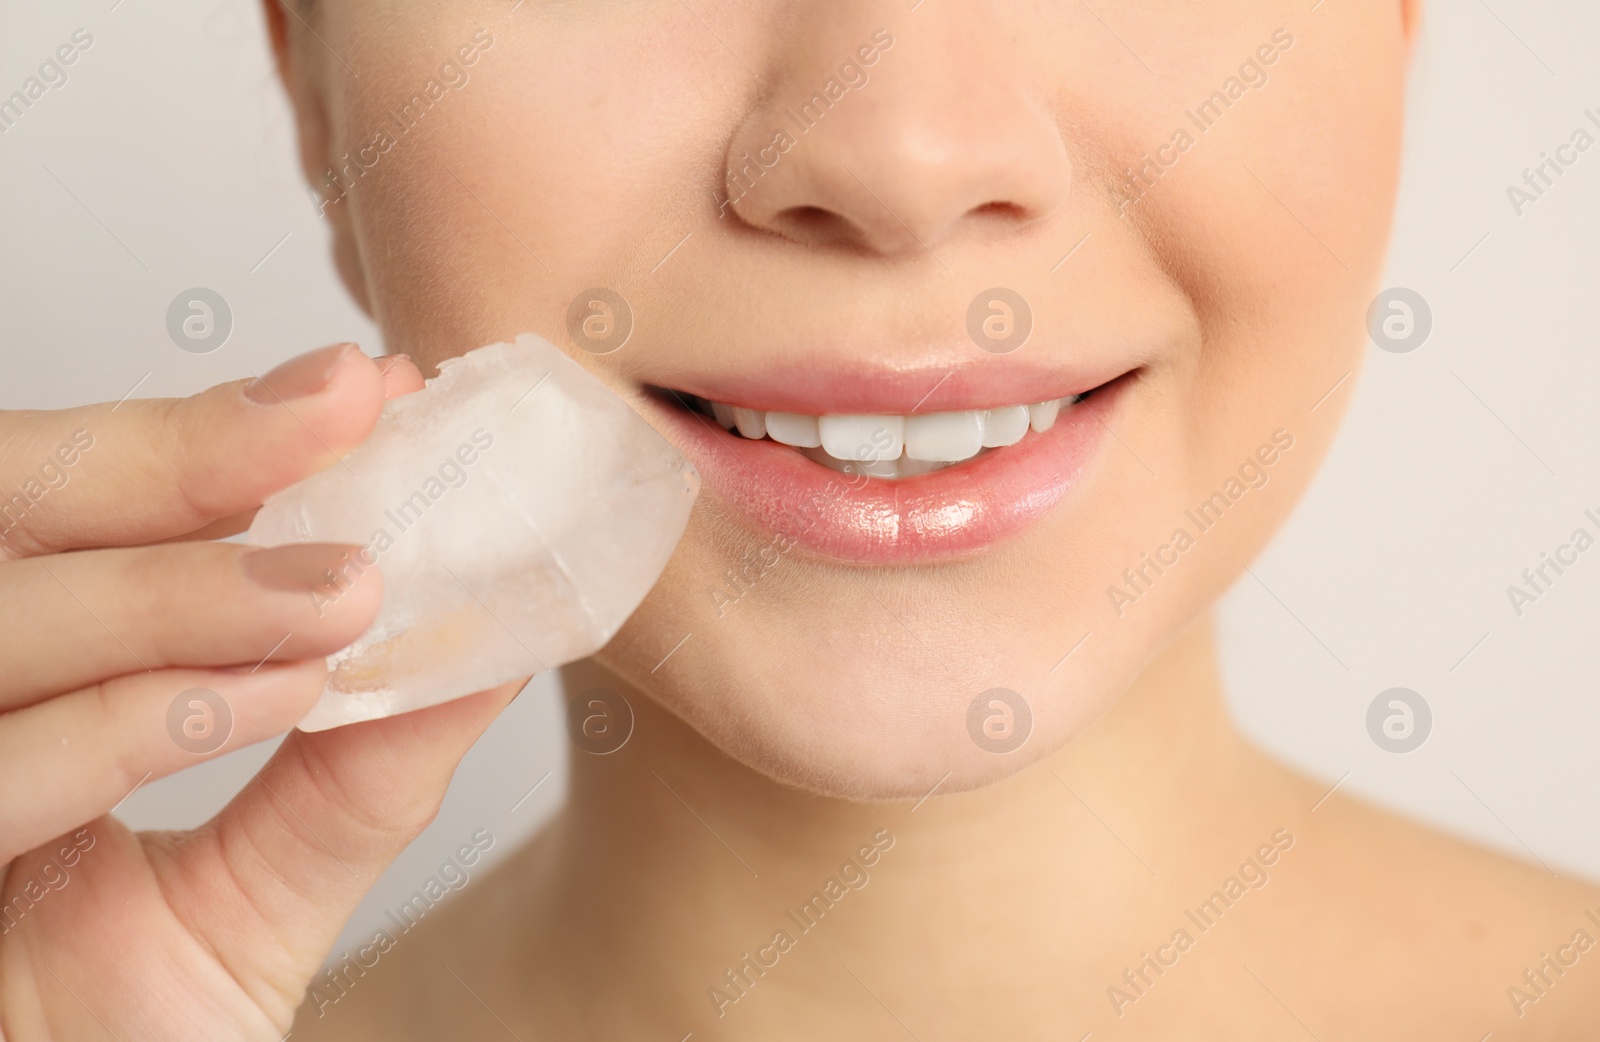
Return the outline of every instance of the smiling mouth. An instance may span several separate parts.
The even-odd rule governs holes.
[[[1079,485],[1105,440],[1106,422],[1138,375],[1137,367],[1096,383],[1076,381],[1085,390],[1040,402],[998,404],[1011,395],[1026,396],[1030,387],[1072,385],[1048,374],[1010,376],[1011,388],[951,378],[935,408],[920,410],[932,392],[910,390],[923,381],[897,377],[874,385],[805,374],[789,380],[768,375],[744,388],[734,380],[723,394],[704,386],[699,394],[652,383],[646,397],[672,437],[700,471],[718,501],[758,529],[776,533],[814,555],[852,564],[910,564],[980,552],[1028,529]],[[859,411],[797,411],[810,402],[832,399]],[[771,409],[732,404],[766,400]],[[904,413],[883,408],[900,402],[911,408]]]
[[[712,419],[725,430],[749,441],[768,441],[795,449],[812,462],[842,473],[889,480],[911,478],[940,471],[1020,443],[1031,434],[1043,435],[1092,392],[1043,401],[982,409],[903,414],[812,414],[748,408],[677,392],[665,392],[687,409]]]
[[[810,413],[745,407],[658,385],[646,386],[648,394],[680,413],[687,412],[743,441],[762,442],[795,450],[798,455],[825,468],[851,476],[897,481],[940,472],[1045,435],[1095,394],[1118,382],[1113,380],[1082,392],[1045,400],[986,408],[901,413]]]

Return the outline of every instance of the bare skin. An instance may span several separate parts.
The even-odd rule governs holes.
[[[1597,955],[1585,954],[1534,1001],[1507,992],[1550,952],[1563,959],[1600,894],[1346,801],[1252,750],[1227,720],[1205,620],[1213,602],[1267,543],[1315,475],[1368,346],[1362,322],[1383,268],[1402,143],[1405,73],[1419,6],[1405,0],[1142,0],[1136,3],[699,0],[610,4],[542,0],[265,0],[263,7],[341,276],[391,347],[431,364],[530,329],[559,343],[663,431],[677,431],[661,386],[744,407],[838,415],[871,378],[959,372],[971,397],[951,410],[1035,403],[1054,379],[1127,376],[1108,439],[1056,506],[1010,537],[961,558],[870,565],[795,552],[731,612],[706,593],[772,537],[710,481],[668,571],[615,639],[568,679],[626,691],[639,719],[633,742],[608,758],[577,757],[569,807],[533,844],[393,943],[336,1003],[317,968],[362,892],[432,815],[456,762],[511,689],[387,721],[291,738],[219,819],[190,834],[135,837],[104,815],[138,779],[192,762],[167,726],[167,707],[191,684],[216,688],[235,705],[235,745],[285,731],[318,695],[325,655],[354,638],[377,611],[377,578],[324,619],[303,613],[319,571],[300,569],[288,592],[241,578],[242,548],[201,543],[367,435],[384,398],[420,385],[417,368],[347,354],[289,410],[228,385],[190,401],[0,417],[0,484],[14,488],[81,425],[103,446],[9,536],[0,574],[9,643],[0,645],[0,896],[13,906],[85,827],[97,844],[0,939],[0,1034],[9,1042],[55,1039],[330,1038],[1052,1038],[1581,1039],[1600,1022]],[[1295,448],[1130,609],[1107,593],[1278,430]],[[1038,320],[1024,351],[992,355],[966,327],[974,295],[999,285],[1031,299]],[[621,293],[638,323],[625,350],[593,355],[572,340],[564,316],[591,286]],[[1034,712],[1028,742],[1002,757],[971,740],[966,707],[996,685],[1024,693]],[[794,110],[831,91],[838,104],[746,192],[733,173]],[[754,400],[797,370],[833,375],[784,405]],[[810,929],[785,924],[818,892],[840,902]],[[767,962],[752,987],[728,979],[748,953]]]
[[[995,1038],[1256,1039],[1576,1039],[1600,1020],[1600,959],[1586,956],[1518,1018],[1506,990],[1542,957],[1600,916],[1600,890],[1407,823],[1294,773],[1242,740],[1227,719],[1205,624],[1185,633],[1101,722],[1068,747],[999,784],[969,793],[874,805],[819,800],[760,777],[717,753],[685,725],[645,704],[632,742],[603,759],[575,751],[571,798],[557,820],[533,842],[406,934],[342,995],[324,981],[297,1021],[295,1037],[315,1040],[494,1039],[676,1038],[767,1039]],[[851,853],[883,827],[895,837],[862,886],[805,934],[785,913],[801,907]],[[735,995],[722,976],[781,928],[797,942],[719,1018],[709,986]],[[1201,906],[1281,829],[1293,839],[1265,869],[1267,881],[1215,916]],[[1141,994],[1123,976],[1182,929],[1194,943]],[[568,675],[569,687],[610,679],[587,666]],[[1212,920],[1206,930],[1185,909]]]

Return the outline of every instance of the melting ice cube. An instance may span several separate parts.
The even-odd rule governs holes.
[[[374,564],[381,568],[385,593],[379,618],[354,644],[329,658],[329,679],[322,697],[300,726],[310,731],[396,714],[456,698],[588,656],[611,638],[657,580],[684,531],[700,479],[691,465],[620,398],[549,342],[527,334],[441,363],[440,372],[423,390],[388,402],[372,435],[339,463],[268,498],[248,531],[249,544],[264,545],[314,541],[358,544],[348,575]]]

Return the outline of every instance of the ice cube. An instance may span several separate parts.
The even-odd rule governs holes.
[[[312,731],[387,716],[456,698],[585,657],[608,642],[659,577],[685,528],[700,481],[693,467],[628,405],[551,343],[527,334],[441,363],[439,375],[422,390],[388,402],[372,435],[339,463],[268,498],[248,531],[248,543],[263,546],[312,541],[360,544],[334,593],[314,595],[321,609],[374,563],[383,572],[384,600],[378,619],[353,645],[328,658],[329,678],[321,699],[299,726]]]

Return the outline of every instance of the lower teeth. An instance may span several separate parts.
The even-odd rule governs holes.
[[[851,475],[865,475],[869,477],[889,479],[908,478],[941,470],[958,464],[953,462],[934,462],[915,460],[903,456],[895,460],[865,461],[850,461],[837,459],[820,448],[803,448],[795,450],[815,462],[832,470]]]

